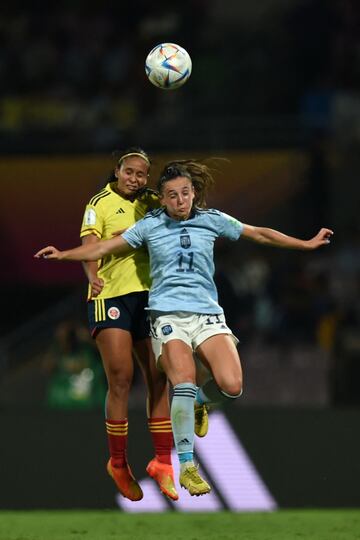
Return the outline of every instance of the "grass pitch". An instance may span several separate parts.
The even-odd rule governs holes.
[[[0,540],[175,540],[355,540],[360,539],[360,510],[299,510],[287,511],[283,510],[272,513],[239,513],[223,512],[208,514],[176,513],[172,512],[161,514],[128,514],[117,511],[0,511]]]

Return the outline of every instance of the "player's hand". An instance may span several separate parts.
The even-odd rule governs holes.
[[[322,228],[317,234],[316,236],[306,242],[306,247],[311,250],[316,249],[324,245],[326,245],[330,243],[331,236],[335,233],[331,230],[326,228]]]
[[[61,258],[62,252],[57,249],[56,247],[52,246],[48,246],[38,251],[34,256],[34,258],[40,258],[56,260],[61,260]]]
[[[104,280],[98,277],[95,277],[89,281],[90,285],[90,289],[91,298],[96,297],[100,294],[104,287]]]

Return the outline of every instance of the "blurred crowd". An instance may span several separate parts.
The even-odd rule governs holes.
[[[85,325],[79,321],[69,319],[57,324],[50,346],[41,359],[41,366],[46,376],[46,385],[44,405],[52,409],[60,409],[64,410],[75,409],[86,410],[103,408],[106,392],[106,380],[97,350]]]
[[[256,363],[259,349],[262,357],[262,377],[267,377],[278,388],[278,383],[273,380],[271,351],[276,351],[276,359],[291,368],[294,352],[300,351],[294,362],[309,368],[309,373],[316,377],[316,364],[308,365],[307,355],[317,353],[322,366],[327,395],[322,398],[318,394],[319,402],[323,399],[334,404],[360,404],[360,397],[357,384],[360,374],[360,228],[356,223],[348,232],[347,241],[342,245],[314,254],[289,255],[270,252],[266,255],[255,249],[243,254],[244,246],[227,248],[219,257],[217,279],[221,303],[224,307],[228,322],[240,340],[240,350],[244,351],[245,372],[252,369]],[[305,395],[309,390],[304,385],[304,380],[299,379],[297,384]],[[296,394],[296,384],[292,390]]]
[[[0,129],[13,133],[20,131],[41,131],[54,135],[71,131],[86,133],[93,148],[101,150],[119,139],[130,139],[142,133],[138,123],[145,124],[144,130],[149,128],[163,115],[165,125],[173,125],[187,117],[208,122],[219,116],[230,122],[233,117],[287,115],[301,114],[307,126],[333,130],[350,123],[353,130],[358,130],[360,77],[359,38],[360,8],[357,0],[299,0],[289,3],[270,0],[262,6],[224,6],[220,0],[192,0],[178,4],[163,2],[152,3],[137,0],[133,3],[97,2],[63,2],[53,5],[34,2],[30,5],[2,7],[0,19]],[[190,51],[194,66],[191,82],[174,98],[171,92],[159,92],[146,81],[144,70],[145,55],[157,43],[166,40],[179,43]]]
[[[183,19],[187,18],[195,28],[201,11],[206,9],[206,1],[191,1],[191,14],[186,15],[186,8],[172,8],[161,3],[151,4],[142,0],[132,3],[93,3],[91,8],[87,2],[61,2],[55,6],[34,3],[21,9],[2,8],[0,20],[0,95],[1,99],[0,116],[0,128],[10,131],[53,131],[74,129],[78,131],[97,130],[92,134],[95,148],[101,148],[110,139],[121,138],[125,132],[129,137],[135,125],[154,105],[154,95],[149,83],[145,82],[144,64],[146,55],[157,41],[170,36],[174,42],[186,40],[190,49],[195,38]]]

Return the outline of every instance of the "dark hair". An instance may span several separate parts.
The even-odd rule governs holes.
[[[194,187],[195,195],[194,204],[199,207],[206,208],[206,198],[209,188],[214,184],[214,180],[211,169],[204,163],[198,160],[192,159],[194,160],[179,160],[170,162],[166,164],[161,174],[157,184],[157,190],[160,194],[163,189],[163,185],[168,181],[180,177],[185,177],[190,179]]]
[[[149,163],[149,169],[151,165],[151,161],[148,155],[142,148],[138,147],[130,147],[123,151],[118,150],[112,151],[112,155],[117,161],[115,169],[120,167],[124,159],[133,155],[137,155],[144,158],[145,162]],[[112,170],[107,179],[106,183],[113,182],[117,180],[115,174],[115,170]]]

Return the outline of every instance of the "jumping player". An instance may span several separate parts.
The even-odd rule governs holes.
[[[171,457],[173,439],[171,427],[167,379],[156,368],[149,335],[149,323],[144,309],[147,305],[150,284],[148,255],[146,249],[141,249],[125,255],[109,255],[96,262],[83,263],[89,281],[88,304],[88,314],[90,329],[101,356],[108,383],[106,406],[106,428],[110,457],[106,468],[122,494],[131,500],[140,500],[143,496],[141,488],[133,476],[127,457],[128,427],[128,401],[133,375],[133,355],[137,359],[143,374],[148,393],[147,403],[148,425],[151,434],[156,456],[148,465],[147,472],[157,481],[162,492],[175,501],[178,497],[174,484]],[[112,238],[119,230],[126,230],[150,210],[159,207],[159,199],[155,193],[146,188],[150,166],[149,156],[141,148],[131,148],[119,155],[115,167],[105,187],[92,197],[85,210],[81,231],[83,245],[96,245],[100,240]]]

